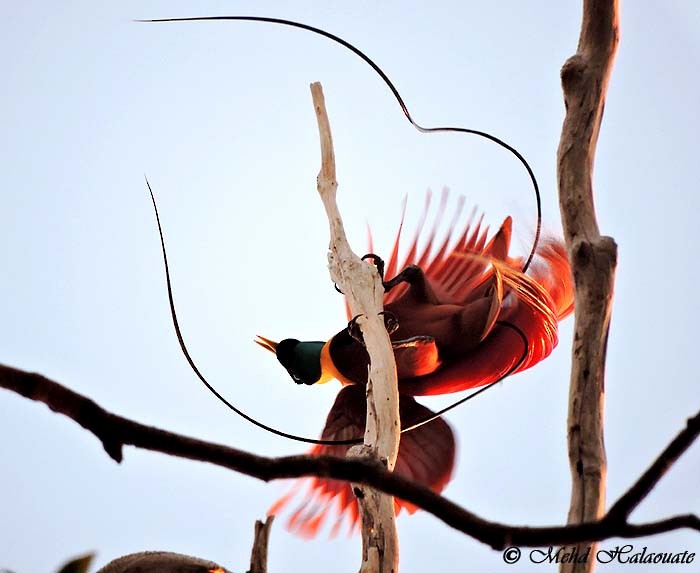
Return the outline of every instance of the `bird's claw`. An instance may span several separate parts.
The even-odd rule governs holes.
[[[364,261],[368,259],[372,259],[377,269],[379,275],[382,281],[382,285],[386,288],[386,284],[384,280],[384,276],[385,264],[382,258],[377,255],[372,253],[369,253],[364,255],[360,260]],[[337,283],[334,283],[334,287],[337,292],[341,294],[344,294],[340,288],[338,287]]]
[[[400,327],[398,319],[394,313],[390,311],[383,311],[378,314],[384,316],[385,327],[390,337]]]
[[[362,332],[357,322],[359,318],[365,316],[362,314],[358,314],[351,319],[348,323],[347,330],[349,335],[355,340],[364,346],[364,341]],[[385,327],[390,337],[399,327],[399,322],[395,314],[390,311],[381,311],[378,316],[383,316]]]
[[[377,255],[373,253],[369,253],[364,255],[361,259],[363,262],[367,259],[372,259],[376,267],[383,284],[384,284],[384,276],[385,264],[382,258]]]
[[[349,335],[355,340],[364,346],[364,342],[362,333],[357,321],[360,317],[365,316],[362,314],[358,314],[351,319],[348,323],[347,330]]]

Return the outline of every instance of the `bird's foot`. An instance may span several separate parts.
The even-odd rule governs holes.
[[[364,346],[364,341],[361,329],[358,323],[358,318],[365,316],[362,314],[358,314],[351,319],[348,323],[347,330],[348,334],[355,340]],[[390,337],[399,327],[399,321],[394,313],[390,311],[383,311],[378,314],[384,317],[384,321],[385,327]]]
[[[385,292],[389,292],[393,288],[401,283],[406,282],[413,285],[422,276],[423,272],[417,265],[409,265],[393,278],[387,281],[383,282]]]
[[[386,284],[384,280],[384,276],[385,264],[382,258],[377,255],[373,253],[369,253],[360,258],[363,262],[368,259],[372,259],[374,263],[377,268],[378,273],[386,290]],[[334,287],[337,292],[341,294],[344,294],[335,282]]]
[[[363,346],[364,346],[364,342],[362,332],[357,322],[359,318],[365,316],[362,314],[358,314],[351,319],[348,323],[347,327],[347,331],[349,335]]]
[[[368,259],[372,259],[376,267],[383,284],[384,284],[384,276],[385,264],[382,258],[377,255],[373,253],[368,253],[363,256],[360,260],[364,261]]]
[[[398,319],[394,313],[390,311],[383,311],[378,314],[384,316],[384,321],[385,327],[390,337],[399,327],[399,323]]]

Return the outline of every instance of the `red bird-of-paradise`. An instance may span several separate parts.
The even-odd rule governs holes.
[[[388,263],[384,303],[392,330],[391,336],[397,365],[403,435],[395,470],[440,491],[450,479],[454,458],[454,437],[448,425],[436,415],[416,402],[412,396],[449,393],[494,383],[515,372],[529,368],[550,354],[557,342],[557,323],[573,309],[573,291],[568,262],[561,242],[553,239],[539,244],[526,261],[508,256],[512,222],[508,217],[491,239],[481,220],[466,224],[461,234],[453,232],[464,204],[461,199],[447,238],[431,255],[436,230],[428,236],[428,246],[418,253],[419,228],[401,267],[398,263],[399,235]],[[154,195],[147,182],[158,224],[172,321],[182,353],[198,378],[226,407],[259,428],[285,438],[315,444],[312,453],[345,456],[347,442],[362,438],[365,418],[364,388],[368,359],[360,337],[349,327],[326,341],[302,342],[289,338],[278,343],[259,336],[256,342],[274,353],[297,383],[316,384],[336,378],[344,384],[329,414],[321,441],[285,432],[253,418],[221,395],[199,370],[185,344],[176,314],[163,234]],[[371,67],[391,91],[406,119],[421,133],[463,133],[484,138],[507,150],[525,167],[534,188],[540,218],[539,190],[535,175],[524,157],[513,147],[490,133],[463,127],[434,127],[418,125],[392,81],[372,59],[347,41],[327,31],[290,20],[252,16],[219,16],[211,17],[150,20],[156,22],[227,20],[261,22],[292,27],[322,36],[349,50]],[[343,483],[313,478],[304,506],[294,512],[290,521],[291,528],[306,535],[315,533],[329,514],[334,501],[338,501],[338,526],[348,514],[353,525],[358,522],[357,508],[349,487]],[[280,509],[291,497],[286,495],[273,509]],[[413,509],[398,499],[397,508]]]
[[[437,229],[448,198],[444,192],[436,221],[421,250],[418,245],[430,202],[429,193],[423,217],[400,267],[399,256],[402,221],[386,269],[384,308],[394,328],[390,335],[397,365],[400,416],[403,428],[420,426],[402,434],[395,471],[440,492],[450,480],[455,460],[455,440],[450,426],[440,417],[421,425],[433,412],[416,402],[414,396],[452,393],[485,385],[531,367],[549,355],[557,343],[558,322],[573,311],[573,282],[563,243],[552,238],[540,242],[526,274],[522,258],[509,256],[512,222],[509,216],[489,239],[489,229],[482,227],[483,217],[475,221],[473,212],[461,232],[454,232],[465,202],[461,197],[446,238],[434,249]],[[321,439],[330,442],[362,438],[366,413],[365,388],[369,359],[361,339],[348,327],[326,341],[301,342],[290,338],[277,343],[260,336],[255,342],[274,353],[296,383],[312,385],[337,378],[343,385],[327,418]],[[312,537],[334,511],[336,516],[333,535],[347,518],[352,529],[359,523],[358,507],[348,483],[322,478],[304,478],[269,510],[276,514],[308,485],[300,506],[294,510],[287,524],[293,532]],[[349,444],[315,444],[310,454],[345,456]],[[396,511],[406,508],[411,514],[416,508],[397,498]]]

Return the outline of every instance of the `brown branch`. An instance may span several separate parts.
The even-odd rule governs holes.
[[[700,432],[700,412],[687,421],[687,425],[671,442],[650,466],[625,494],[621,496],[607,512],[607,517],[626,521],[631,513],[652,490],[671,467],[699,436]]]
[[[268,516],[265,522],[258,520],[255,524],[255,529],[253,546],[251,554],[250,569],[248,573],[267,573],[267,564],[268,546],[271,527],[275,516]]]
[[[170,552],[156,551],[147,551],[126,555],[114,560],[95,573],[132,573],[136,572],[145,573],[231,573],[230,571],[211,561],[190,556]]]
[[[633,538],[685,528],[700,531],[700,518],[695,515],[681,515],[660,521],[641,524],[629,524],[613,516],[580,525],[541,527],[512,526],[486,520],[419,484],[391,472],[377,460],[365,458],[346,459],[329,456],[293,456],[274,458],[259,456],[233,448],[207,442],[144,425],[108,412],[91,400],[40,375],[0,365],[0,386],[30,399],[44,403],[52,410],[68,416],[100,439],[108,454],[119,463],[122,459],[122,447],[128,445],[193,460],[211,463],[265,481],[276,479],[318,476],[365,484],[411,503],[430,513],[448,525],[498,550],[512,545],[534,547],[604,540],[612,537]],[[674,441],[681,440],[684,450],[697,438],[700,422],[700,413],[689,421],[692,431],[685,428]],[[668,465],[654,463],[645,475],[652,472],[648,479],[663,475]]]
[[[591,522],[602,517],[605,503],[605,482],[607,467],[604,444],[603,425],[605,360],[618,248],[612,238],[600,236],[594,207],[592,179],[596,145],[603,114],[606,91],[618,42],[618,0],[584,0],[582,24],[577,53],[564,64],[561,73],[566,111],[558,153],[558,179],[560,206],[566,242],[574,277],[576,307],[568,421],[568,445],[572,482],[572,492],[568,518],[568,524]],[[567,573],[593,571],[594,559],[587,563],[564,563],[560,570]]]
[[[136,571],[144,573],[156,573],[160,572],[177,573],[230,573],[229,570],[214,562],[196,557],[176,553],[160,551],[146,551],[127,555],[117,558],[100,569],[97,573],[132,573]],[[267,550],[270,531],[274,517],[270,515],[264,523],[258,520],[255,524],[255,531],[249,573],[267,573]]]

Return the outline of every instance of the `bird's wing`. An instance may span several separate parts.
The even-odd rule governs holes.
[[[476,209],[473,209],[459,235],[455,231],[464,208],[465,198],[460,196],[445,237],[439,245],[435,247],[437,233],[442,222],[450,192],[446,189],[442,192],[436,216],[431,229],[423,240],[423,247],[418,246],[432,201],[432,192],[427,192],[423,210],[407,252],[399,265],[399,255],[406,208],[406,198],[403,202],[401,218],[390,256],[385,262],[385,280],[391,279],[409,265],[417,265],[423,269],[433,288],[445,302],[464,303],[477,285],[486,285],[492,276],[487,261],[469,256],[490,257],[506,260],[510,243],[512,222],[510,217],[506,218],[496,235],[487,243],[489,227],[483,227],[483,214],[475,221]],[[397,300],[405,293],[407,285],[398,285],[383,297],[386,305]],[[369,251],[373,251],[372,229],[368,229]],[[346,299],[345,303],[348,320],[352,316]]]
[[[436,233],[441,221],[448,193],[443,192],[435,223],[425,238],[423,249],[418,245],[431,200],[431,193],[427,195],[423,215],[401,266],[399,260],[403,215],[391,254],[386,266],[385,278],[390,279],[411,263],[420,267],[440,304],[458,305],[467,309],[461,329],[472,328],[469,334],[479,342],[474,348],[452,357],[427,375],[401,379],[400,391],[413,395],[439,394],[464,390],[493,382],[514,368],[526,351],[517,371],[529,368],[550,354],[557,343],[558,322],[573,311],[573,282],[567,256],[562,241],[553,239],[542,240],[527,274],[521,273],[523,259],[508,257],[513,221],[508,216],[494,235],[489,239],[488,227],[483,227],[483,217],[475,220],[473,211],[460,232],[455,230],[463,209],[463,199],[459,202],[447,234],[441,243],[434,248]],[[399,301],[406,292],[408,285],[398,285],[384,296],[385,305]],[[427,324],[424,333],[421,328],[412,328],[409,335],[434,335]],[[475,315],[467,310],[470,308],[482,309]],[[513,326],[503,326],[504,321]]]
[[[442,221],[448,196],[447,189],[442,194],[441,199],[432,229],[423,240],[424,247],[418,247],[425,220],[431,203],[432,193],[428,192],[421,219],[403,260],[399,266],[399,251],[403,226],[403,214],[390,257],[386,264],[385,278],[390,279],[409,265],[416,265],[423,269],[426,277],[440,299],[445,303],[462,304],[473,299],[478,286],[490,284],[494,272],[487,261],[490,258],[506,261],[511,237],[512,219],[507,217],[496,234],[487,242],[489,227],[483,227],[483,215],[475,220],[475,210],[473,210],[461,232],[457,234],[455,230],[464,206],[464,198],[460,197],[446,235],[438,246],[434,247],[437,232]],[[398,286],[385,295],[384,303],[388,304],[397,300],[404,294],[407,286]]]
[[[558,342],[558,322],[573,311],[573,283],[565,250],[560,241],[545,240],[539,249],[530,274],[526,275],[514,269],[498,265],[507,293],[493,328],[473,350],[447,363],[430,375],[400,381],[400,391],[412,395],[429,395],[456,392],[484,385],[499,379],[518,365],[515,372],[530,368],[550,354]]]
[[[330,517],[336,517],[330,535],[335,535],[344,524],[348,522],[351,532],[359,523],[359,513],[356,500],[348,483],[319,477],[299,479],[289,492],[273,505],[268,513],[277,513],[296,499],[301,498],[301,503],[293,511],[287,522],[288,529],[303,536],[310,537],[316,535]],[[401,439],[395,472],[426,485],[436,491],[441,491],[450,479],[454,463],[455,451],[455,440],[451,429],[443,419],[437,419],[425,425],[404,434]],[[366,411],[365,387],[360,385],[350,385],[341,390],[328,416],[321,439],[338,440],[362,438],[364,434]],[[429,417],[432,412],[407,395],[400,398],[400,414],[403,426],[407,427]],[[314,455],[333,455],[344,458],[350,446],[317,445],[309,452]],[[403,508],[412,513],[417,508],[397,498],[395,505],[397,513]]]
[[[411,376],[421,376],[434,372],[440,365],[439,354],[435,338],[427,336],[415,336],[409,339],[398,341],[392,341],[397,369],[397,377],[400,379]]]

